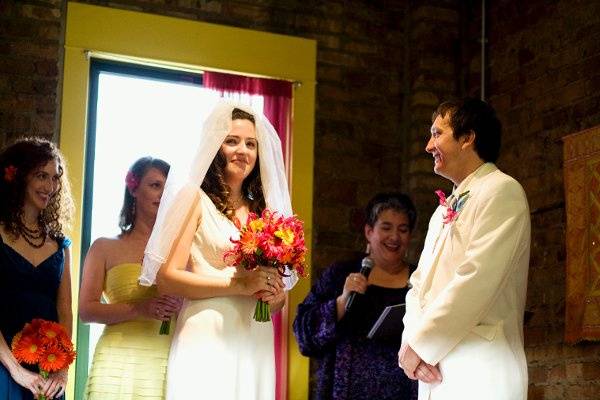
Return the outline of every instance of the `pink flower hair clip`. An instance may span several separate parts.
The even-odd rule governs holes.
[[[4,180],[7,182],[13,182],[16,176],[17,171],[17,167],[13,166],[14,165],[10,165],[4,168]]]
[[[444,207],[446,207],[446,211],[443,217],[443,224],[448,224],[452,222],[457,218],[465,203],[469,195],[469,191],[463,192],[457,197],[450,196],[453,200],[449,201],[442,190],[436,190],[435,193],[439,199],[439,204]]]
[[[127,172],[127,174],[125,180],[126,185],[129,191],[132,192],[139,186],[139,179],[131,170]]]

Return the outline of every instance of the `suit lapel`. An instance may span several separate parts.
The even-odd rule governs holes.
[[[444,210],[437,209],[438,214],[434,225],[439,222],[439,230],[435,241],[431,248],[431,254],[421,254],[425,257],[423,264],[419,263],[419,268],[426,273],[419,294],[420,303],[422,308],[428,303],[426,296],[432,285],[442,252],[449,234],[453,222],[446,224],[442,223]],[[481,166],[468,177],[453,191],[454,196],[458,198],[459,194],[469,191],[477,187],[479,181],[483,177],[498,169],[493,163],[486,163]],[[464,206],[468,206],[468,199]],[[423,251],[429,252],[428,248]],[[471,195],[475,194],[473,191]]]
[[[441,251],[449,234],[450,228],[447,224],[443,224],[440,218],[440,224],[442,226],[431,252],[428,256],[426,270],[427,272],[423,282],[422,288],[419,294],[422,308],[426,304],[425,297],[431,287],[437,266]]]

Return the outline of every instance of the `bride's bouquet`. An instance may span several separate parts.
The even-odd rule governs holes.
[[[306,276],[305,265],[305,257],[306,251],[302,221],[295,216],[285,217],[275,212],[265,209],[260,216],[254,213],[250,213],[247,219],[246,224],[242,226],[239,220],[235,220],[236,227],[241,231],[239,240],[231,239],[235,246],[224,254],[224,259],[233,265],[242,267],[250,271],[260,266],[266,266],[276,268],[282,276],[286,276],[290,273],[295,273],[302,277]],[[254,319],[261,322],[270,321],[270,312],[269,305],[261,300],[258,300],[255,310]]]
[[[45,379],[49,378],[49,373],[59,371],[67,368],[74,361],[76,355],[72,341],[63,326],[58,323],[41,319],[34,319],[29,323],[27,323],[21,331],[15,335],[11,343],[11,350],[17,361],[28,364],[37,365],[41,376]],[[46,400],[46,396],[40,394],[37,398],[42,400]]]

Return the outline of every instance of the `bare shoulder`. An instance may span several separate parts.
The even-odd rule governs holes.
[[[123,248],[123,240],[118,237],[100,237],[93,242],[89,249],[89,253],[109,254],[119,250]]]

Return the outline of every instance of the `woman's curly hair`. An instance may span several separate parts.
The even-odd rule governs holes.
[[[216,206],[218,210],[231,220],[234,218],[234,210],[228,200],[230,195],[231,189],[225,181],[225,175],[224,171],[226,164],[226,160],[220,149],[212,162],[208,170],[201,187]],[[259,154],[256,159],[256,163],[250,174],[244,180],[242,186],[242,194],[245,200],[249,201],[249,211],[259,214],[266,208],[260,175]],[[235,108],[232,112],[232,120],[241,119],[249,120],[255,125],[255,120],[254,116],[240,109]]]
[[[64,158],[56,146],[51,142],[45,139],[36,137],[25,137],[17,140],[11,145],[2,150],[0,154],[0,222],[8,233],[16,239],[20,236],[20,229],[23,225],[23,209],[27,185],[30,174],[43,167],[49,162],[53,160],[58,163],[59,179],[57,189],[50,199],[47,207],[41,211],[38,220],[40,227],[53,239],[59,239],[64,237],[64,230],[69,229],[74,209]]]

